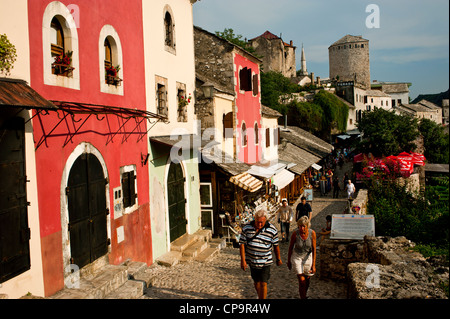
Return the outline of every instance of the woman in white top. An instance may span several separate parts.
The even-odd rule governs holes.
[[[301,299],[306,299],[307,291],[309,287],[310,277],[313,276],[316,271],[316,233],[309,227],[311,226],[309,218],[307,216],[303,216],[298,221],[298,230],[292,234],[289,247],[288,256],[288,261],[287,265],[289,270],[293,269],[297,275],[299,282],[299,293]]]

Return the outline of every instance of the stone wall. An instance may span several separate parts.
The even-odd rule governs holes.
[[[361,299],[448,299],[444,292],[440,286],[442,282],[448,283],[449,278],[448,261],[445,263],[440,262],[436,263],[431,258],[425,259],[420,253],[410,250],[415,244],[403,237],[390,238],[386,237],[366,237],[364,243],[365,251],[364,262],[353,263],[348,265],[347,275],[348,281],[348,298]]]
[[[220,38],[209,32],[195,26],[194,31],[195,61],[195,65],[196,73],[200,76],[207,79],[211,79],[220,86],[219,88],[229,92],[234,92],[234,59],[233,55],[234,45],[225,40]]]
[[[348,285],[348,298],[357,299],[388,299],[433,298],[441,299],[448,298],[440,287],[442,281],[448,284],[449,276],[449,270],[448,261],[437,261],[431,258],[426,260],[420,253],[410,250],[416,245],[404,237],[373,237],[367,236],[362,240],[334,240],[328,239],[323,241],[320,247],[319,275],[321,279],[329,279],[339,281],[346,281]]]
[[[364,251],[363,253],[364,240],[350,240],[328,239],[324,239],[320,245],[319,275],[320,279],[329,279],[337,281],[345,281],[347,276],[347,266],[351,263],[359,262],[363,260]]]

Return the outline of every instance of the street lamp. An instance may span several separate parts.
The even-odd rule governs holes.
[[[214,96],[214,85],[212,83],[208,82],[205,82],[201,87],[203,91],[205,98],[213,98]]]

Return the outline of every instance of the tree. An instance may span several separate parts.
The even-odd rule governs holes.
[[[269,72],[261,72],[261,103],[266,106],[273,108],[281,112],[283,115],[286,114],[287,110],[286,106],[282,106],[279,101],[280,96],[286,94],[297,92],[299,86],[293,83],[280,72],[271,71]]]
[[[444,132],[444,127],[428,119],[423,118],[419,123],[419,130],[423,137],[424,142],[425,150],[424,154],[428,162],[432,163],[449,164],[449,135]]]
[[[217,31],[214,33],[218,36],[242,48],[252,54],[255,55],[256,52],[254,48],[245,41],[241,39],[243,36],[239,34],[235,34],[233,29],[231,28],[225,28],[223,32]]]
[[[0,73],[5,73],[5,75],[8,75],[13,67],[13,65],[16,60],[17,56],[15,47],[8,39],[5,33],[4,35],[0,35]]]
[[[415,150],[416,146],[414,141],[419,135],[417,119],[411,117],[406,115],[397,115],[392,111],[388,111],[381,108],[377,108],[373,111],[369,112],[363,112],[363,116],[357,125],[358,128],[363,135],[363,139],[358,143],[357,147],[358,151],[366,154],[371,153],[376,157],[396,155],[403,151],[409,152]]]
[[[323,110],[317,105],[313,103],[307,102],[297,102],[293,101],[287,105],[288,124],[291,125],[300,127],[305,130],[316,135],[320,135],[322,130],[323,114]]]
[[[334,95],[330,93],[323,90],[321,90],[314,96],[314,103],[318,105],[322,108],[324,114],[322,124],[323,128],[329,127],[330,131],[329,134],[333,130],[337,130],[341,132],[345,132],[347,127],[347,123],[349,110],[348,106]]]

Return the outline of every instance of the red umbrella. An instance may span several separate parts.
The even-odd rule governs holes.
[[[362,153],[355,155],[353,159],[354,163],[362,162],[362,161],[364,158],[364,154]]]
[[[419,153],[411,152],[411,155],[416,158],[422,161],[425,161],[426,159],[424,155]]]
[[[412,155],[406,152],[401,152],[403,153],[398,154],[398,156],[410,156]]]

